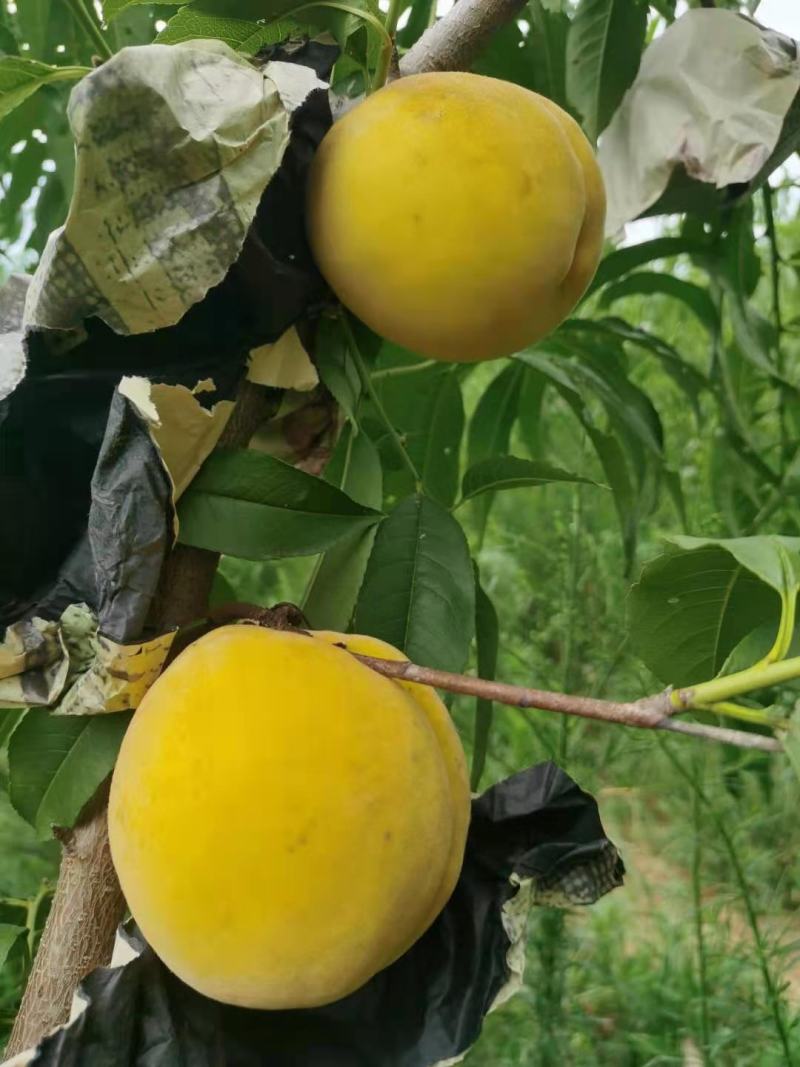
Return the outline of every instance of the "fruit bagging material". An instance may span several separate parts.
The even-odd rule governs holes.
[[[479,1036],[485,1015],[519,989],[525,948],[525,919],[530,903],[556,907],[587,905],[622,883],[623,866],[617,851],[604,833],[596,802],[554,764],[545,763],[514,774],[472,799],[470,824],[461,872],[451,897],[431,926],[405,953],[347,997],[317,1008],[261,1011],[232,1006],[202,995],[173,975],[131,923],[119,932],[120,965],[94,970],[80,986],[81,1013],[42,1042],[37,1052],[37,1067],[65,1067],[93,1056],[119,1067],[138,1067],[152,1054],[154,1033],[160,1036],[158,1051],[163,1060],[198,1067],[218,1067],[221,1061],[243,1067],[262,1067],[267,1055],[271,1067],[435,1067],[460,1059]],[[312,952],[307,930],[300,927],[294,934]],[[210,928],[205,923],[195,934],[201,939]]]
[[[187,984],[218,1001],[254,1008],[298,1008],[330,1003],[352,992],[404,953],[426,931],[448,901],[460,873],[469,819],[469,785],[463,750],[446,708],[431,688],[388,680],[357,661],[347,650],[397,660],[405,657],[375,638],[327,633],[305,634],[237,624],[220,628],[189,645],[148,691],[123,742],[112,783],[109,828],[113,860],[131,912],[158,956]]]
[[[591,146],[575,121],[552,101],[515,84],[468,73],[435,73],[403,77],[366,99],[335,124],[322,141],[311,167],[307,205],[309,238],[318,266],[340,301],[380,335],[428,358],[470,362],[510,355],[548,335],[573,309],[594,275],[602,251],[605,211],[603,180]]]

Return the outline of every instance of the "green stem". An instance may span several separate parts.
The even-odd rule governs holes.
[[[778,632],[772,647],[766,656],[758,665],[764,665],[782,661],[790,649],[795,630],[797,597],[797,587],[795,583],[793,565],[785,549],[781,546],[779,553],[783,574],[784,585],[790,592],[781,595],[782,609]]]
[[[719,678],[704,682],[689,688],[673,690],[670,698],[672,705],[680,710],[696,706],[709,706],[752,691],[783,684],[800,677],[800,657],[794,657],[775,663],[759,665]]]
[[[91,13],[87,8],[82,0],[65,0],[75,21],[81,26],[96,48],[102,59],[110,59],[113,53]]]
[[[787,728],[789,724],[788,720],[772,716],[759,709],[751,708],[725,701],[709,705],[694,705],[696,710],[705,710],[721,716],[725,716],[763,726],[774,728],[774,727]]]
[[[67,66],[55,68],[47,76],[48,82],[64,80],[78,80],[92,72],[92,67],[79,66]]]
[[[340,318],[351,354],[365,394],[369,398],[404,464],[413,478],[416,491],[421,489],[421,478],[397,431],[388,416],[376,392],[369,373],[359,347],[347,313],[343,311]]]
[[[385,31],[388,36],[388,44],[384,41],[381,51],[371,87],[373,92],[384,86],[389,74],[394,48],[394,40],[400,16],[405,6],[405,0],[389,0],[389,5],[386,15],[384,27]]]
[[[372,373],[371,377],[373,381],[407,374],[416,373],[437,365],[436,361],[432,360],[424,360],[413,364],[387,368]]]

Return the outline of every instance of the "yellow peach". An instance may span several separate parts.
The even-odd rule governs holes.
[[[595,272],[602,248],[606,193],[594,153],[578,125],[552,101],[511,83],[468,73],[432,73],[400,78],[353,108],[327,133],[312,163],[307,204],[309,238],[318,266],[338,298],[377,333],[422,355],[446,361],[478,361],[511,354],[550,333],[573,309]]]
[[[112,782],[108,820],[112,857],[131,912],[157,954],[188,985],[219,1001],[257,1008],[302,1008],[331,1002],[353,991],[407,950],[425,931],[449,898],[461,867],[469,814],[469,794],[463,752],[446,710],[432,690],[396,683],[377,674],[338,646],[398,659],[399,652],[370,638],[326,633],[308,635],[237,624],[217,629],[186,648],[147,692],[124,739]]]

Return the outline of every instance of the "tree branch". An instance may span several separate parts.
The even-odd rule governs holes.
[[[49,1032],[67,1020],[75,987],[91,971],[110,962],[117,928],[125,910],[125,902],[111,860],[107,828],[108,781],[91,800],[74,827],[57,833],[62,845],[62,858],[56,892],[6,1052],[8,1058],[38,1043]],[[207,612],[209,595],[220,554],[179,544],[173,548],[165,564],[147,628],[159,633],[203,617]],[[276,392],[243,380],[231,417],[219,443],[225,447],[245,447],[263,420],[276,409]]]
[[[400,74],[405,75],[439,71],[468,69],[495,31],[521,13],[525,5],[525,0],[459,0],[447,15],[432,26],[406,54],[400,62]]]
[[[108,843],[106,811],[108,788],[107,781],[87,806],[79,823],[71,830],[59,833],[63,848],[58,883],[23,999],[6,1051],[9,1057],[35,1044],[47,1033],[68,1018],[74,991],[81,979],[91,970],[110,959],[116,930],[123,917],[125,906],[112,863]]]
[[[537,708],[574,716],[639,728],[678,732],[715,742],[721,742],[745,748],[771,752],[782,752],[781,742],[767,736],[726,728],[680,721],[674,718],[676,711],[669,690],[632,702],[617,702],[535,689],[422,667],[407,661],[392,661],[351,653],[368,667],[389,678],[427,685],[452,692],[476,696],[499,703],[522,708]]]
[[[55,898],[6,1054],[10,1056],[38,1043],[54,1027],[66,1021],[75,986],[89,971],[110,961],[116,927],[125,905],[110,862],[106,822],[105,794],[97,794],[76,826],[63,835],[62,863]],[[461,0],[449,14],[429,30],[404,58],[400,72],[408,74],[435,70],[467,68],[495,30],[519,13],[525,0]],[[219,554],[177,544],[166,561],[150,622],[154,629],[162,630],[205,616]],[[245,381],[221,445],[244,448],[267,413],[275,394]]]

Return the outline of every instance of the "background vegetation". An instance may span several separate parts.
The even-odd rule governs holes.
[[[480,499],[459,509],[485,586],[501,618],[498,678],[545,688],[629,699],[660,688],[630,645],[625,600],[643,562],[659,553],[661,535],[737,536],[761,532],[800,533],[796,503],[800,467],[797,353],[800,325],[800,203],[790,171],[778,171],[755,197],[705,216],[670,217],[657,244],[644,244],[637,258],[606,260],[604,280],[578,312],[588,327],[568,329],[532,354],[534,360],[558,355],[584,409],[581,422],[567,390],[507,360],[470,370],[411,365],[406,356],[384,345],[372,375],[392,421],[404,431],[410,450],[424,427],[414,425],[414,400],[452,373],[462,388],[466,412],[460,466],[499,452],[553,463],[606,484],[610,478],[588,429],[602,425],[633,455],[645,451],[633,414],[643,412],[655,444],[631,472],[635,488],[628,497],[589,485],[548,485]],[[538,713],[495,708],[481,786],[543,759],[554,758],[599,799],[604,820],[628,867],[627,886],[588,910],[537,910],[531,918],[528,968],[523,993],[493,1016],[467,1062],[488,1067],[527,1065],[781,1064],[800,1062],[800,969],[798,780],[786,760]],[[0,155],[10,160],[0,199],[0,271],[33,267],[50,230],[63,219],[71,185],[71,145],[64,118],[64,87],[47,86],[0,123]],[[56,875],[55,842],[41,843],[0,793],[0,921],[31,926],[30,943],[17,943],[0,978],[0,1026],[8,1026],[47,899],[46,881]],[[64,5],[44,0],[3,1],[0,45],[51,62],[90,63],[92,48]],[[315,560],[254,563],[225,559],[219,594],[252,601],[303,600]],[[529,21],[502,31],[480,68],[525,83],[537,81],[536,18],[576,16],[576,4],[533,1]],[[134,7],[116,24],[114,44],[147,39],[168,8]],[[474,741],[475,702],[458,698],[452,706],[467,747]],[[402,471],[391,472],[391,444],[374,434],[388,470],[386,501],[403,492]],[[646,35],[657,33],[675,11],[669,0],[649,5]],[[795,692],[790,688],[771,695],[785,716],[795,710]],[[618,384],[612,398],[592,384],[597,374]]]

